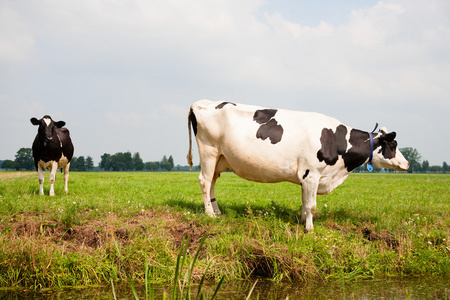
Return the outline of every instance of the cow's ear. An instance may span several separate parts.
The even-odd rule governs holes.
[[[31,123],[34,125],[39,125],[39,120],[36,118],[34,117],[30,119]]]
[[[396,136],[396,132],[390,132],[392,133],[383,134],[381,137],[382,140],[389,142],[393,142]]]
[[[66,123],[63,121],[57,121],[59,122],[54,122],[55,126],[58,128],[62,128]]]

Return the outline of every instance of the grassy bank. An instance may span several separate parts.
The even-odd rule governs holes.
[[[224,276],[228,280],[260,276],[277,280],[323,280],[391,276],[441,275],[450,274],[450,175],[382,174],[353,174],[337,189],[327,196],[318,196],[318,210],[314,220],[315,230],[314,234],[305,234],[303,224],[299,223],[301,208],[301,188],[289,183],[261,184],[243,180],[231,173],[223,173],[216,186],[216,195],[223,215],[213,220],[203,214],[203,203],[196,173],[184,173],[72,172],[69,181],[69,195],[64,195],[62,175],[57,173],[56,197],[48,197],[48,178],[45,186],[46,196],[38,196],[37,173],[5,173],[1,172],[0,180],[0,287],[18,286],[35,288],[89,285],[97,284],[108,285],[112,281],[127,281],[127,275],[137,281],[144,281],[146,265],[148,269],[147,278],[155,282],[171,282],[183,236],[190,236],[188,264],[203,237],[207,236],[192,273],[194,280],[199,280],[208,266],[207,277],[216,280]]]

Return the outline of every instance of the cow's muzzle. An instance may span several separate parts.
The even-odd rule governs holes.
[[[400,165],[397,166],[396,170],[399,171],[404,172],[402,171],[407,171],[409,169],[410,165],[408,161],[404,161],[406,162],[400,164]]]

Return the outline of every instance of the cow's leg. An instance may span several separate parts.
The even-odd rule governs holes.
[[[220,178],[220,173],[215,173],[212,180],[211,185],[210,194],[212,207],[215,214],[221,214],[221,212],[218,206],[218,204],[215,197],[215,184],[218,178],[219,176]]]
[[[50,190],[49,194],[50,196],[54,196],[55,195],[54,190],[54,185],[56,177],[56,173],[58,168],[58,165],[56,161],[52,161],[50,165],[50,173],[49,177],[50,185]]]
[[[229,168],[228,163],[226,159],[223,155],[221,155],[215,167],[215,171],[211,185],[210,195],[211,199],[211,203],[215,214],[221,214],[215,195],[215,184],[221,173],[228,170]]]
[[[313,231],[313,215],[316,210],[316,199],[318,186],[318,182],[312,178],[305,180],[302,184],[302,221],[305,222],[305,228],[307,232]]]
[[[202,158],[200,163],[201,169],[199,176],[199,182],[201,186],[202,192],[205,208],[205,212],[208,216],[215,217],[214,210],[211,203],[211,196],[212,182],[214,177],[217,160],[217,158],[213,156],[208,156],[202,155],[201,148],[199,146],[200,157]],[[211,150],[207,152],[211,154]]]
[[[37,170],[38,174],[38,178],[40,187],[39,188],[39,195],[44,195],[44,190],[43,186],[44,182],[44,176],[42,168],[39,164]]]
[[[207,171],[203,172],[204,168],[203,166],[199,176],[199,182],[201,187],[203,200],[204,200],[205,212],[208,216],[212,217],[216,217],[211,203],[210,193],[212,180],[212,175],[209,175]]]
[[[70,162],[68,163],[67,164],[64,169],[64,176],[65,188],[64,188],[66,195],[68,192],[68,186],[69,172]]]

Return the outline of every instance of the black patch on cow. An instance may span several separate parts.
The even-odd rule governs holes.
[[[196,117],[194,113],[192,107],[189,114],[188,120],[192,125],[195,137],[197,134],[197,122]]]
[[[225,105],[230,104],[236,106],[236,104],[231,102],[222,102],[222,103],[216,106],[215,109],[222,109]]]
[[[355,129],[350,130],[350,137],[349,141],[351,148],[347,152],[342,155],[346,169],[350,172],[356,168],[361,165],[367,160],[370,155],[370,148],[369,133]],[[374,139],[374,149],[378,146]]]
[[[308,175],[310,171],[308,168],[303,176],[303,179],[305,179]]]
[[[321,145],[321,149],[317,152],[317,156],[320,161],[324,161],[328,165],[334,165],[337,161],[339,157],[337,156],[344,154],[346,150],[347,146],[346,133],[347,135],[347,128],[343,125],[339,125],[336,129],[335,134],[332,129],[323,128],[320,139]]]
[[[253,120],[262,125],[259,128],[256,133],[256,137],[265,141],[268,137],[273,145],[281,141],[282,137],[284,131],[282,126],[278,124],[278,122],[273,118],[278,111],[274,109],[266,109],[262,110],[258,110],[254,113]]]
[[[275,109],[264,109],[262,110],[258,110],[254,113],[253,120],[257,122],[258,124],[262,124],[267,123],[270,119],[274,117],[277,112],[277,110]]]
[[[386,134],[382,134],[379,139],[380,141],[381,147],[380,152],[383,156],[384,158],[389,159],[395,158],[396,155],[397,143],[395,140],[396,134],[395,132],[393,132]]]
[[[276,143],[280,142],[283,134],[283,129],[281,125],[279,125],[275,119],[271,119],[270,121],[262,125],[261,125],[256,134],[256,137],[265,140],[269,138],[272,144],[276,144]]]

